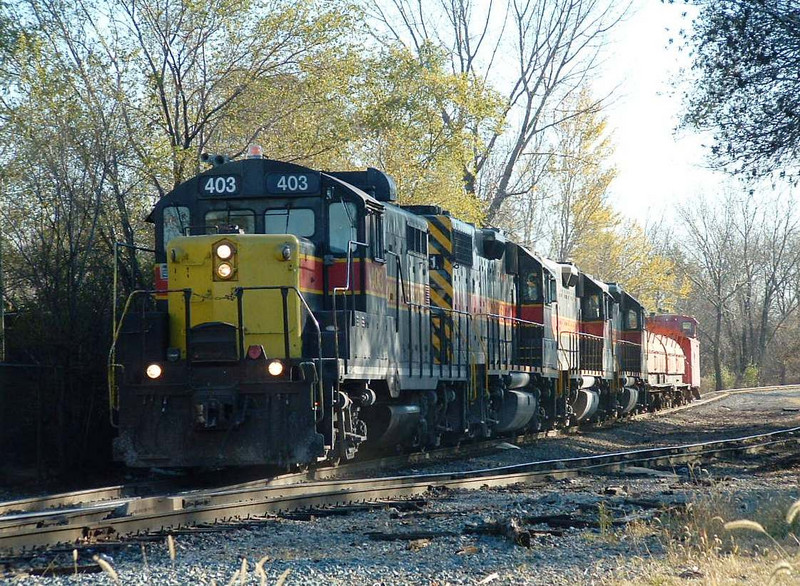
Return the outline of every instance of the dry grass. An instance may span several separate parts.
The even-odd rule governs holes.
[[[692,583],[708,585],[751,584],[800,584],[800,541],[796,536],[800,520],[800,501],[792,502],[789,495],[771,492],[736,495],[717,486],[696,498],[683,513],[666,516],[649,524],[650,534],[643,525],[625,529],[625,536],[633,541],[656,535],[664,549],[664,555],[648,555],[627,560],[607,583],[614,586],[641,585],[664,586]]]
[[[119,577],[117,573],[111,564],[99,555],[94,555],[92,559],[97,563],[102,570],[104,572],[112,579],[115,584],[119,585],[120,583]]]
[[[613,521],[614,523],[614,512],[603,502],[597,503],[597,519],[598,527],[597,531],[590,531],[582,533],[582,538],[588,542],[597,543],[615,543],[619,542],[620,536],[620,532],[614,530]]]
[[[684,585],[692,583],[715,586],[741,584],[778,585],[787,584],[798,585],[797,571],[800,566],[800,553],[785,561],[773,554],[747,556],[740,554],[703,554],[698,552],[671,550],[666,557],[661,559],[647,558],[638,558],[626,561],[628,567],[607,583],[616,586],[630,586],[637,585],[660,586]],[[778,568],[784,568],[781,572],[774,572]]]

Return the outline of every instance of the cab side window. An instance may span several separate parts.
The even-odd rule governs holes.
[[[541,283],[541,275],[534,271],[535,272],[530,272],[526,275],[525,282],[523,286],[523,302],[540,302],[542,290]]]
[[[351,241],[357,241],[357,212],[354,204],[339,201],[331,203],[329,207],[329,215],[328,238],[330,251],[334,253],[347,253],[348,243]]]
[[[625,314],[625,329],[632,330],[639,330],[639,325],[638,312],[634,309],[628,309]]]
[[[557,302],[557,283],[555,278],[550,275],[549,274],[547,278],[548,282],[548,297],[547,302],[550,303]]]
[[[370,216],[370,249],[372,258],[377,261],[385,261],[383,217],[381,214],[374,214]]]
[[[180,236],[185,235],[187,229],[190,225],[190,212],[188,207],[180,206],[170,206],[163,209],[163,225],[162,227],[163,243],[165,247],[173,238]]]
[[[597,294],[593,294],[583,299],[583,318],[587,320],[595,320],[600,319],[601,315],[600,296]]]

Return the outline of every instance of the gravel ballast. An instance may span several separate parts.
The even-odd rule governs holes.
[[[345,584],[598,584],[613,577],[632,557],[664,556],[664,546],[653,531],[629,529],[640,519],[651,520],[656,511],[640,504],[655,501],[666,507],[683,505],[704,491],[715,490],[740,495],[775,492],[789,501],[800,498],[797,462],[769,471],[758,456],[747,456],[698,469],[685,467],[651,473],[588,476],[537,485],[475,490],[444,490],[428,496],[419,511],[407,511],[390,505],[374,510],[300,520],[279,517],[255,521],[223,532],[181,533],[175,536],[176,554],[172,561],[165,539],[128,544],[113,550],[102,549],[121,584],[228,584],[247,559],[247,576],[232,583],[262,584],[253,566],[264,557],[265,584]],[[519,449],[504,449],[466,461],[442,463],[424,467],[425,472],[473,469],[596,453],[737,437],[800,424],[800,392],[781,392],[736,395],[714,403],[663,416],[547,440]],[[518,546],[505,536],[469,533],[471,529],[511,517],[522,520],[551,515],[587,521],[588,527],[556,527],[542,523],[522,525],[531,532],[531,547]],[[6,582],[17,584],[113,584],[113,578],[104,572],[78,575],[42,576],[6,574]],[[371,534],[402,536],[411,532],[439,535],[414,539],[376,540]],[[91,563],[91,557],[101,551],[81,550],[81,563]],[[72,565],[72,556],[64,553],[54,565]],[[51,563],[49,558],[34,565]]]

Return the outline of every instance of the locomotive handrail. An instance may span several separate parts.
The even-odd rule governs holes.
[[[127,243],[116,241],[113,246],[113,263],[112,300],[112,340],[114,336],[117,323],[116,319],[117,311],[117,298],[119,263],[119,248],[128,248],[134,250],[140,250],[146,252],[156,253],[155,249],[148,248],[129,244]]]
[[[582,337],[600,340],[604,340],[604,336],[599,336],[585,332],[575,332],[581,337]]]
[[[396,269],[399,277],[395,281],[399,283],[399,289],[402,293],[403,303],[410,308],[417,308],[421,310],[426,306],[422,304],[418,304],[409,300],[406,292],[402,266],[399,254],[390,250],[386,250],[385,252],[394,256]],[[411,334],[412,328],[412,312],[409,308],[408,324],[409,330],[408,334],[409,342],[409,373],[413,372],[413,342]],[[420,343],[420,376],[422,376],[423,363],[421,333],[422,329],[421,318],[421,311],[420,312],[420,321],[419,325]],[[398,294],[396,317],[396,332],[399,332],[399,296]]]
[[[566,372],[577,370],[577,363],[580,357],[579,347],[577,348],[573,346],[573,342],[579,339],[577,331],[559,331],[557,340],[558,344],[558,352],[563,354],[566,364]],[[565,335],[569,344],[562,343],[562,339]]]
[[[500,318],[509,320],[526,325],[538,326],[539,327],[544,327],[545,324],[541,322],[537,322],[523,319],[512,316],[504,316],[500,314],[486,313],[478,313],[473,315],[477,317],[481,317]]]
[[[585,332],[577,332],[577,336],[579,341],[579,350],[578,363],[581,370],[588,370],[605,371],[604,354],[604,345],[605,339],[603,336],[599,336]],[[588,348],[584,349],[582,343],[587,343]],[[588,364],[584,364],[584,357],[586,357]]]
[[[473,323],[475,318],[481,317],[498,319],[502,319],[510,322],[514,325],[540,328],[544,328],[544,323],[527,320],[521,318],[491,313],[484,313],[472,314],[467,311],[424,304],[409,301],[405,296],[405,290],[403,290],[403,303],[410,307],[429,310],[433,314],[449,314],[463,316],[467,319],[468,324]],[[460,367],[460,360],[461,348],[456,352],[459,356],[459,363],[455,366]],[[440,372],[443,367],[440,363]],[[460,343],[461,338],[459,335],[458,339]],[[431,368],[433,368],[433,364],[431,360]],[[469,331],[467,335],[469,339]],[[386,252],[391,254],[391,251]]]
[[[293,286],[282,285],[284,286],[262,286],[236,287],[233,292],[237,299],[238,329],[240,356],[244,357],[243,295],[245,291],[254,290],[280,290],[282,295],[283,322],[284,328],[284,347],[286,360],[290,358],[287,297],[289,289],[294,291],[305,308],[315,327],[317,335],[318,358],[317,358],[319,371],[317,375],[318,397],[318,421],[321,420],[319,414],[324,414],[324,395],[322,377],[322,340],[320,324],[300,290]],[[336,312],[334,309],[334,320]]]
[[[491,343],[491,338],[489,332],[489,320],[493,319],[498,321],[511,322],[512,326],[523,326],[527,327],[544,328],[544,323],[537,322],[511,316],[487,312],[474,314],[474,317],[485,317],[487,321],[487,342]],[[508,352],[505,352],[505,365],[510,366],[513,364],[509,361]],[[500,366],[502,362],[500,356],[498,359],[494,361],[496,366]],[[487,351],[487,363],[491,362]],[[498,333],[498,349],[499,347],[499,331]]]
[[[141,295],[150,295],[168,293],[176,293],[180,292],[190,296],[191,294],[191,289],[185,289],[149,290],[141,289],[132,291],[127,298],[118,322],[114,323],[114,329],[112,333],[112,342],[109,350],[107,362],[107,374],[109,397],[109,416],[112,427],[117,428],[118,426],[114,421],[114,411],[118,409],[118,398],[116,394],[116,387],[115,368],[123,365],[115,364],[116,345],[121,331],[125,316],[129,309],[134,297]],[[188,329],[188,320],[187,323],[187,341],[189,336]]]
[[[638,348],[641,355],[641,350],[644,346],[642,343],[640,343],[617,339],[614,344],[620,347],[624,352],[617,353],[617,364],[619,372],[634,372],[634,370],[630,368],[624,368],[631,365],[625,363],[629,353],[624,351]],[[643,372],[641,360],[641,356],[639,356],[639,362],[638,360],[639,370],[635,372]]]
[[[185,304],[187,369],[190,363],[188,356],[190,341],[191,310],[189,301],[193,292],[188,288],[180,289],[161,289],[135,290],[129,294],[118,322],[115,327],[107,363],[108,374],[110,418],[112,426],[116,428],[117,424],[113,421],[113,414],[117,407],[115,368],[120,365],[114,363],[117,342],[120,334],[125,316],[128,312],[134,298],[141,295],[151,295],[173,293],[183,293]],[[287,291],[291,289],[296,293],[311,319],[316,329],[319,354],[318,361],[318,413],[323,412],[324,402],[324,396],[322,382],[322,353],[321,330],[319,323],[301,292],[295,286],[265,286],[261,287],[238,287],[233,291],[237,298],[239,343],[240,359],[244,358],[243,339],[243,318],[241,298],[243,290],[258,290],[281,289]],[[284,334],[286,357],[289,358],[288,343],[288,331],[286,299],[284,293]]]
[[[409,302],[406,297],[402,271],[402,264],[400,260],[400,256],[392,250],[386,250],[385,253],[394,256],[395,260],[395,265],[399,278],[395,278],[396,286],[396,317],[395,322],[396,332],[399,332],[399,303],[400,299],[398,293],[402,291],[404,304]]]
[[[450,315],[465,316],[469,325],[475,318],[482,317],[489,319],[501,320],[516,326],[544,328],[544,323],[527,320],[518,317],[501,315],[489,312],[476,314],[472,314],[467,311],[436,306],[430,304],[413,302],[408,298],[400,255],[393,251],[385,250],[386,254],[394,256],[397,273],[398,293],[398,302],[402,299],[403,304],[410,309],[427,310],[433,315]],[[457,360],[456,368],[461,367],[461,348],[456,350]],[[399,303],[397,305],[396,328],[399,328]],[[432,359],[430,363],[431,375],[434,367]],[[441,372],[445,366],[440,363],[439,368]],[[349,289],[349,263],[347,284]],[[410,351],[409,359],[413,360],[412,356],[413,352]],[[505,363],[509,362],[507,352]],[[469,344],[469,332],[466,339]],[[462,337],[458,336],[459,345]],[[338,287],[335,291],[344,289]],[[408,318],[411,319],[411,313]]]
[[[470,330],[469,326],[472,320],[473,316],[466,311],[430,305],[431,304],[419,304],[409,303],[409,305],[427,309],[432,316],[438,314],[438,318],[449,314],[458,316],[458,330],[460,333],[461,327],[461,320],[462,316],[466,318],[467,324],[467,356],[469,353],[469,342]],[[461,344],[462,340],[462,335],[457,335],[456,339],[458,343],[458,347],[455,352],[457,359],[455,366],[460,374],[462,348]],[[439,367],[439,372],[442,376],[444,369],[444,364],[440,362]],[[433,377],[433,360],[430,361],[431,375]],[[452,371],[453,365],[451,361],[450,366],[450,374],[452,377]]]
[[[677,360],[679,357],[683,359],[683,372],[675,373],[683,375],[687,372],[686,367],[687,360],[685,354],[682,352],[679,354],[672,353],[668,350],[664,340],[669,338],[662,336],[655,338],[650,335],[646,336],[647,344],[646,352],[648,357],[653,356],[658,357],[663,356],[664,364],[664,373],[670,373],[670,358],[674,359],[675,368],[677,369],[679,361]],[[658,375],[663,374],[657,370],[651,373],[648,360],[647,369],[648,376],[652,374]],[[654,348],[651,340],[656,340],[661,347],[661,351]],[[657,369],[660,365],[656,363],[654,365]]]
[[[339,359],[339,346],[338,342],[339,332],[337,314],[337,306],[336,304],[337,292],[345,292],[350,290],[350,285],[352,258],[351,253],[354,245],[357,246],[368,247],[368,244],[359,241],[349,240],[347,245],[346,268],[346,278],[344,287],[334,287],[332,295],[333,301],[333,323],[335,332],[334,341],[335,358]],[[345,294],[343,303],[345,314],[348,310],[347,305],[347,298]],[[349,342],[349,333],[346,329],[344,334]],[[363,273],[363,265],[362,267],[362,275]]]
[[[565,331],[559,333],[559,352],[563,353],[565,360],[569,362],[567,370],[577,370],[581,369],[590,370],[604,370],[602,347],[605,339],[604,337],[584,332],[574,331]],[[581,347],[581,342],[589,342],[592,346],[599,345],[599,352],[595,349],[588,349],[585,353]],[[584,354],[587,354],[588,358],[594,358],[596,363],[587,366],[583,364]],[[562,344],[560,339],[566,336],[567,343]]]

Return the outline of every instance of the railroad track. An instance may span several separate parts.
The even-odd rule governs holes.
[[[230,490],[312,482],[342,476],[432,462],[477,455],[493,451],[501,444],[527,445],[545,438],[576,432],[577,428],[564,429],[495,439],[464,445],[402,455],[377,458],[329,468],[324,467],[307,471],[255,479],[231,485],[221,485],[213,480],[207,482],[206,492],[213,489],[216,483],[218,490]],[[13,514],[40,512],[56,509],[68,509],[79,505],[83,507],[101,503],[113,508],[131,500],[172,491],[182,495],[199,492],[195,490],[180,491],[174,482],[163,480],[152,482],[138,482],[9,501],[0,503],[0,527],[6,517]],[[635,414],[625,419],[635,421],[669,414],[719,401],[734,395],[745,393],[800,390],[800,385],[786,385],[782,386],[758,387],[708,392],[702,399],[682,405],[657,411]],[[593,425],[596,429],[608,426],[607,422]],[[626,420],[610,420],[611,425]]]
[[[44,496],[0,503],[0,551],[3,551],[3,535],[7,536],[24,527],[44,527],[52,525],[64,525],[79,519],[86,521],[99,520],[114,515],[146,512],[150,506],[154,511],[164,509],[166,502],[197,502],[197,498],[216,493],[222,494],[290,485],[307,485],[340,476],[365,473],[417,464],[444,461],[492,452],[505,443],[524,445],[535,442],[547,436],[555,436],[576,432],[577,428],[559,430],[488,440],[465,445],[390,457],[377,458],[330,468],[324,468],[263,478],[222,486],[213,480],[203,489],[179,491],[174,482],[165,480],[153,482],[140,482]],[[799,390],[800,385],[749,388],[710,392],[701,400],[656,412],[633,415],[630,419],[636,420],[665,415],[721,400],[733,395],[744,393]],[[594,428],[605,427],[607,423],[594,424]],[[169,489],[175,491],[167,496],[163,496]]]
[[[555,480],[586,474],[619,470],[629,466],[661,467],[704,462],[728,454],[773,449],[800,442],[800,426],[777,431],[732,439],[557,460],[540,461],[475,471],[342,480],[331,480],[257,487],[240,487],[168,496],[145,497],[119,502],[99,503],[73,510],[36,512],[0,517],[0,552],[11,555],[33,548],[51,545],[99,542],[199,525],[261,519],[282,512],[418,496],[434,489],[474,489]]]
[[[421,452],[363,460],[332,467],[323,467],[297,472],[258,478],[233,484],[221,484],[212,480],[206,482],[206,488],[181,490],[177,484],[168,480],[148,482],[138,482],[14,500],[0,503],[0,528],[5,518],[14,515],[39,513],[50,514],[57,510],[62,513],[69,513],[70,509],[94,505],[115,507],[122,503],[171,491],[181,495],[218,490],[230,490],[315,482],[340,476],[396,468],[423,463],[443,461],[492,452],[501,444],[513,443],[521,445],[546,436],[555,436],[558,432],[552,431],[511,438],[501,438]]]
[[[227,498],[240,498],[232,503],[264,499],[269,501],[282,494],[276,488],[290,487],[286,494],[320,498],[318,493],[338,484],[323,482],[336,477],[479,455],[496,450],[502,443],[529,444],[546,436],[559,435],[575,431],[571,429],[489,440],[466,445],[398,456],[380,458],[338,466],[257,479],[230,485],[173,492],[164,497],[165,491],[176,486],[168,481],[120,485],[0,503],[0,551],[12,552],[21,548],[63,542],[86,541],[103,537],[104,531],[100,526],[106,521],[105,537],[122,534],[126,527],[132,527],[131,532],[154,529],[133,519],[150,517],[166,519],[165,524],[157,529],[168,529],[177,526],[168,521],[171,512],[180,517],[180,511],[190,509],[200,514],[204,503],[209,506],[227,506]],[[714,392],[706,395],[704,399],[676,407],[633,416],[634,420],[681,411],[743,393],[799,390],[800,386],[789,385],[778,387],[763,387]],[[530,463],[522,466],[534,469],[549,465],[563,469],[545,470],[544,475],[561,479],[571,473],[579,473],[583,470],[572,471],[572,465],[582,459]],[[301,501],[287,501],[286,510],[314,506],[325,506]],[[637,451],[596,457],[595,466],[604,458],[643,453]],[[415,475],[423,483],[436,480],[442,475]],[[367,479],[353,482],[376,486],[384,481]],[[342,491],[347,492],[346,481],[338,481]],[[497,470],[500,476],[506,475],[511,468]],[[282,510],[278,499],[278,509],[268,508],[266,513]],[[354,494],[362,494],[359,489]]]

